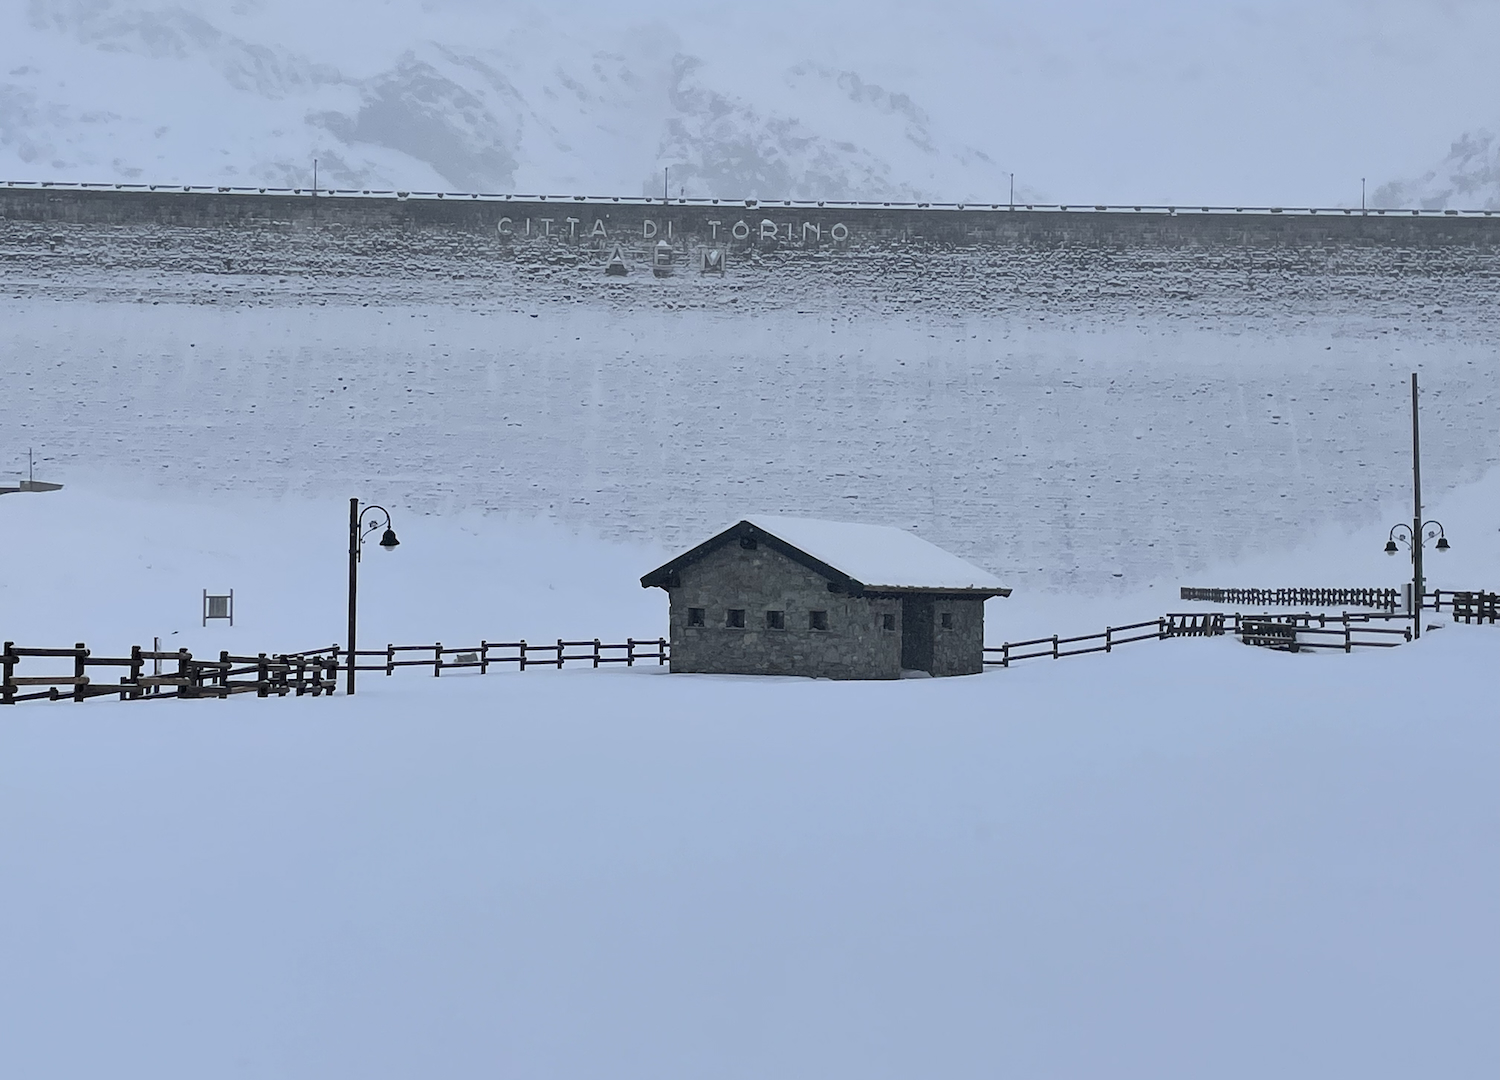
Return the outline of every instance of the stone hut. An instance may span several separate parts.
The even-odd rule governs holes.
[[[793,675],[842,679],[896,679],[908,670],[939,676],[975,674],[983,670],[984,600],[1011,593],[992,575],[914,535],[893,527],[771,516],[743,520],[641,578],[642,587],[662,587],[669,596],[672,672]]]

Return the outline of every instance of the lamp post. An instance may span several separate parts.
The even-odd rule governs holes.
[[[1417,373],[1412,373],[1411,382],[1412,437],[1413,441],[1413,517],[1411,525],[1399,523],[1391,528],[1384,550],[1389,555],[1396,555],[1402,543],[1409,548],[1413,565],[1412,596],[1411,607],[1414,624],[1414,637],[1419,639],[1421,631],[1421,614],[1424,591],[1423,551],[1427,540],[1436,538],[1435,549],[1440,552],[1447,552],[1451,546],[1447,540],[1441,523],[1434,520],[1423,521],[1420,476],[1420,446]]]
[[[357,663],[356,624],[358,569],[363,542],[370,535],[383,527],[379,519],[365,525],[365,516],[376,510],[383,516],[384,531],[378,545],[384,550],[390,551],[400,544],[392,528],[389,513],[381,505],[367,505],[361,510],[358,498],[350,498],[348,616],[348,659],[346,685],[346,695],[355,694],[355,672]]]

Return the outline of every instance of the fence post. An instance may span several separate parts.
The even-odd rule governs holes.
[[[1346,654],[1352,652],[1352,642],[1351,625],[1347,611],[1343,616],[1343,621],[1345,642],[1344,645]]]
[[[600,639],[596,638],[593,641],[593,666],[597,669],[600,665],[600,655],[601,643]]]
[[[635,640],[632,638],[627,638],[627,667],[632,667],[634,663],[634,650]]]
[[[1002,643],[1002,659],[1001,666],[1004,668],[1008,668],[1009,664],[1009,653],[1010,643],[1007,641]]]
[[[257,697],[266,698],[269,694],[269,665],[267,653],[261,652],[257,658]]]
[[[1107,626],[1105,633],[1105,643],[1104,650],[1107,654],[1112,651],[1112,628]]]
[[[563,664],[564,650],[563,639],[557,639],[557,668],[562,670]]]
[[[74,701],[81,702],[86,699],[86,684],[80,680],[86,678],[87,667],[85,661],[89,653],[84,642],[75,643],[75,672]]]
[[[668,643],[665,638],[658,638],[658,665],[663,666],[667,664],[668,660],[668,656],[667,651]]]
[[[442,662],[442,647],[440,642],[434,644],[435,657],[434,662],[434,677],[440,677]]]
[[[14,642],[6,641],[3,647],[3,654],[0,654],[0,671],[3,671],[3,680],[0,680],[0,704],[14,704],[14,687],[12,683],[14,672],[14,667],[18,659],[12,652]]]
[[[487,674],[489,643],[482,638],[480,650],[480,659],[481,675]]]
[[[177,655],[177,676],[180,681],[178,688],[178,697],[197,697],[196,693],[198,677],[193,668],[191,654],[186,648],[179,648]]]
[[[1052,658],[1055,659],[1059,658],[1059,635],[1053,635],[1052,640]]]

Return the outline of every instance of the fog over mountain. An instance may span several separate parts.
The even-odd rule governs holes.
[[[1500,79],[1486,45],[1500,29],[1500,5],[1467,2],[1147,3],[1119,7],[1076,0],[1046,7],[964,0],[920,6],[888,3],[797,5],[775,0],[749,8],[658,1],[629,8],[587,0],[564,7],[454,0],[322,0],[11,0],[0,13],[0,178],[308,186],[315,157],[324,186],[607,194],[661,193],[666,169],[674,196],[1005,201],[1014,169],[1020,197],[1066,201],[1358,204],[1359,185],[1418,175],[1466,130],[1449,159],[1425,177],[1377,188],[1387,202],[1480,206],[1500,200],[1493,126]]]
[[[1416,178],[1384,184],[1374,192],[1372,205],[1389,207],[1490,209],[1500,211],[1500,140],[1495,131],[1482,129],[1463,134],[1453,145],[1447,156],[1433,168]]]

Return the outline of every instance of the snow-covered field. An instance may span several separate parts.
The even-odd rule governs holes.
[[[0,714],[0,1075],[23,1077],[755,1077],[1482,1077],[1499,1066],[1500,955],[1495,671],[1500,629],[1448,625],[1396,650],[1347,655],[1268,654],[1228,639],[1171,641],[958,679],[862,684],[664,674],[660,669],[365,678],[357,698],[24,705]],[[346,491],[309,489],[280,499],[103,492],[86,486],[0,499],[0,636],[29,644],[86,641],[104,651],[159,636],[199,651],[299,648],[341,639]],[[388,498],[403,546],[363,561],[362,636],[368,641],[661,633],[666,601],[635,582],[666,550],[490,514],[430,514],[396,491]],[[990,638],[1079,629],[1167,611],[1167,579],[1128,598],[1027,595],[989,602]],[[1433,572],[1492,581],[1500,556],[1495,472],[1436,506],[1457,547]],[[1368,537],[1329,533],[1305,552],[1217,568],[1228,579],[1324,576],[1341,566],[1360,581],[1386,562]],[[236,626],[198,626],[200,589],[236,588]]]

